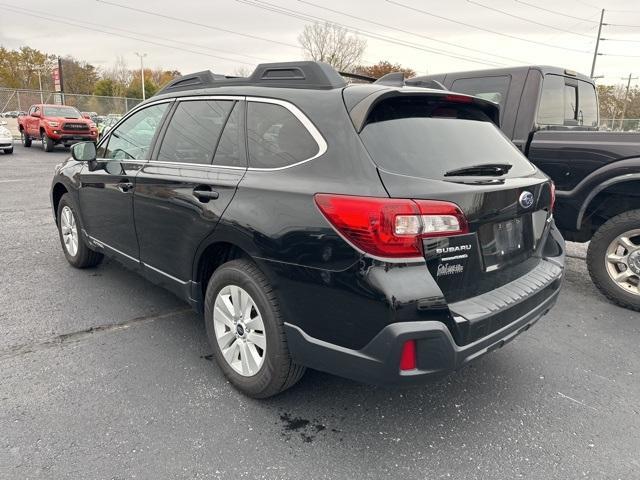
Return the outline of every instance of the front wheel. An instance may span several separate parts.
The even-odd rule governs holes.
[[[41,138],[42,140],[42,145],[43,149],[45,152],[49,152],[53,151],[54,147],[54,142],[44,131]]]
[[[592,239],[588,249],[587,260],[590,275],[595,284],[605,296],[618,305],[634,310],[640,311],[640,210],[632,210],[611,218],[598,229]]]
[[[64,254],[68,262],[73,266],[77,268],[86,268],[98,265],[103,260],[103,255],[90,249],[86,243],[81,233],[81,226],[78,217],[77,212],[71,197],[68,193],[63,195],[58,205],[57,220],[59,235]]]
[[[245,259],[237,259],[224,264],[215,271],[208,284],[205,299],[205,322],[207,333],[216,361],[229,381],[244,394],[256,398],[266,398],[277,394],[294,385],[304,374],[305,368],[294,363],[290,356],[286,340],[283,321],[274,291],[264,275],[253,262]]]

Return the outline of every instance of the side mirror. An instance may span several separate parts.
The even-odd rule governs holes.
[[[86,162],[95,161],[97,153],[95,143],[91,142],[82,142],[74,144],[71,148],[71,153],[74,160],[81,162]]]
[[[39,118],[41,117],[41,114],[38,112],[33,112],[31,115],[31,116]]]
[[[91,116],[89,114],[85,113],[84,114],[83,112],[82,117],[86,119],[91,119]]]

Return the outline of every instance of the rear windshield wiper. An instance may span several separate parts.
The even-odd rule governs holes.
[[[512,168],[511,164],[488,163],[488,164],[477,165],[465,167],[448,171],[444,174],[445,178],[447,176],[498,176],[506,174]]]

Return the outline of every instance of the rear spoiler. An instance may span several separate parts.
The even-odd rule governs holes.
[[[435,80],[414,78],[406,79],[404,72],[391,72],[379,78],[372,77],[360,74],[347,72],[338,72],[342,77],[359,80],[370,83],[395,87],[402,87],[407,86],[442,90],[446,90],[443,84]]]
[[[352,121],[358,133],[360,133],[366,124],[367,119],[375,106],[382,101],[394,97],[405,97],[410,96],[423,97],[427,96],[432,97],[442,97],[442,101],[456,103],[464,103],[472,105],[485,113],[496,126],[500,127],[500,108],[498,104],[478,97],[442,90],[441,91],[432,89],[421,92],[417,90],[383,89],[369,95],[353,106],[349,112]]]

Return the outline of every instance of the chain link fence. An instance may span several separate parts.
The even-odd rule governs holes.
[[[640,132],[640,119],[600,119],[600,130],[611,131],[638,132]]]
[[[15,112],[28,111],[31,105],[40,103],[63,104],[75,107],[79,110],[85,112],[95,112],[99,115],[115,114],[120,115],[124,114],[142,101],[141,99],[122,97],[116,97],[76,94],[64,94],[46,91],[0,88],[0,113],[7,112]]]

